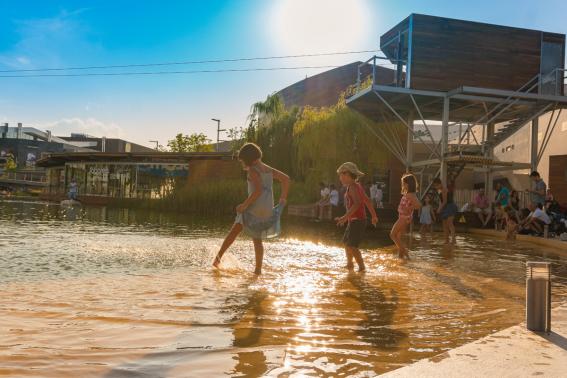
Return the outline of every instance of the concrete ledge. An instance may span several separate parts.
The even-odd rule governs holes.
[[[517,240],[551,248],[556,249],[558,254],[567,256],[567,242],[556,239],[552,239],[527,235],[517,235]],[[488,229],[468,228],[467,232],[474,234],[489,236],[501,239],[505,238],[505,234],[503,231],[499,231]]]
[[[530,376],[567,377],[567,304],[552,310],[552,330],[550,334],[536,333],[526,330],[524,323],[504,330],[431,358],[422,360],[411,365],[386,373],[382,377],[526,377]]]

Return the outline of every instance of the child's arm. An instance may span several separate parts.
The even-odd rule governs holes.
[[[421,203],[415,194],[416,193],[408,193],[407,195],[410,200],[415,208],[421,210],[422,205],[421,204]]]
[[[236,210],[238,213],[242,213],[258,199],[261,194],[262,190],[262,185],[260,175],[254,170],[249,170],[248,176],[252,183],[254,188],[254,190],[245,201],[241,204],[237,206]]]
[[[289,192],[290,180],[289,176],[282,172],[276,169],[272,168],[273,176],[274,178],[280,182],[282,189],[281,188],[281,193],[279,201],[280,204],[284,204],[287,200],[288,194]]]
[[[363,193],[363,202],[366,207],[369,211],[371,215],[371,221],[374,226],[376,226],[378,219],[377,215],[371,200],[366,195],[366,193]]]
[[[350,187],[346,190],[351,194],[353,201],[353,205],[346,213],[346,214],[339,218],[336,218],[337,224],[342,225],[347,222],[351,215],[355,213],[359,208],[359,207],[364,205],[357,190],[352,190],[351,192],[352,187]]]

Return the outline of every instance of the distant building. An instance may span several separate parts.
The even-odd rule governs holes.
[[[119,153],[142,152],[155,152],[155,149],[144,146],[121,139],[115,138],[102,138],[91,136],[84,134],[77,134],[73,133],[68,137],[61,136],[60,138],[74,145],[87,148],[93,151]]]
[[[13,159],[18,169],[29,168],[35,168],[35,163],[43,155],[47,153],[75,152],[88,150],[58,137],[54,136],[48,131],[44,131],[31,127],[23,127],[21,123],[16,127],[11,127],[7,124],[0,127],[0,156],[11,156]]]
[[[349,86],[356,84],[358,77],[358,67],[363,63],[359,62],[354,62],[306,78],[291,85],[277,92],[283,101],[285,106],[289,108],[295,106],[302,107],[306,106],[319,107],[328,107],[336,104],[339,99],[340,94],[346,90]],[[388,68],[377,66],[377,77],[381,78],[379,84],[391,84],[395,78],[395,71]],[[366,65],[361,68],[361,80],[363,80],[372,73],[372,69],[370,65]]]
[[[47,184],[41,197],[47,200],[64,200],[72,178],[76,181],[79,189],[78,197],[83,203],[105,204],[114,199],[156,199],[164,197],[174,189],[176,180],[184,180],[191,184],[199,182],[242,178],[239,164],[230,153],[205,152],[201,153],[175,153],[154,151],[152,152],[129,153],[89,152],[52,154],[38,161],[37,165],[47,170]]]

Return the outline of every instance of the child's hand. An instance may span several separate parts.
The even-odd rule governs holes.
[[[239,204],[236,208],[236,212],[239,213],[243,213],[246,209],[244,205],[245,204]]]
[[[345,224],[347,220],[347,218],[343,216],[344,217],[339,217],[335,218],[335,221],[338,226],[341,226]]]
[[[376,226],[378,222],[378,218],[377,216],[373,216],[371,220],[373,226],[376,227]]]

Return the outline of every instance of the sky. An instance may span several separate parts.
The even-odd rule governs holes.
[[[34,69],[178,62],[370,50],[378,50],[379,36],[413,12],[563,33],[567,33],[567,2],[556,0],[490,0],[463,1],[433,0],[303,0],[111,1],[22,1],[15,2],[0,1],[0,71]],[[203,133],[216,140],[216,124],[211,118],[220,119],[222,128],[245,127],[251,104],[276,91],[329,68],[239,72],[225,72],[159,75],[6,78],[1,76],[31,74],[31,72],[0,72],[0,121],[15,126],[18,122],[63,136],[76,132],[98,136],[117,137],[148,146],[155,146],[150,141],[157,139],[163,146],[178,133]],[[87,72],[148,72],[319,66],[335,66],[369,58],[373,53],[366,53],[303,58],[102,69],[92,69]],[[53,74],[88,71],[46,71]]]

